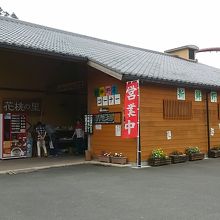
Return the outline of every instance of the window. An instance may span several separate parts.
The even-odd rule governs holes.
[[[194,60],[195,60],[195,51],[191,49],[189,49],[189,59]]]
[[[191,119],[192,117],[192,102],[190,101],[185,101],[167,100],[163,100],[163,118],[166,119],[180,120],[184,120]]]

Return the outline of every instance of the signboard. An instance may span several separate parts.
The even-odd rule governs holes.
[[[95,96],[98,97],[107,96],[114,95],[118,94],[118,89],[116,85],[111,85],[113,86],[108,85],[110,86],[105,86],[97,88],[95,88],[94,93]]]
[[[107,113],[102,113],[93,115],[93,120],[94,124],[121,124],[121,112],[109,112]]]
[[[111,85],[113,86],[104,86],[99,88],[95,88],[94,91],[94,95],[96,96],[97,102],[97,106],[102,106],[115,105],[119,105],[121,102],[120,98],[120,94],[118,94],[118,89],[116,85]]]
[[[131,81],[126,83],[126,91],[124,105],[124,119],[125,117],[123,132],[122,137],[125,138],[134,138],[138,137],[138,124],[139,118],[138,120],[139,108],[139,81]]]
[[[117,95],[102,96],[96,97],[97,101],[97,106],[104,106],[113,105],[117,105],[121,104],[120,94],[115,94]]]
[[[85,115],[84,117],[85,121],[84,125],[85,123],[85,132],[89,134],[92,134],[93,132],[93,115],[89,114],[90,115]]]
[[[37,99],[28,100],[24,100],[6,99],[8,100],[3,100],[2,105],[3,113],[35,113],[40,114],[41,112],[41,100]]]

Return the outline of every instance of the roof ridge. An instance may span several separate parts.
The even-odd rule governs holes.
[[[113,45],[115,45],[132,49],[143,51],[151,53],[159,54],[167,56],[173,57],[172,55],[161,52],[148,49],[134,46],[126,44],[124,44],[108,40],[106,40],[90,36],[86,35],[84,35],[68,31],[55,28],[38,24],[29,22],[22,20],[10,18],[8,17],[0,16],[1,21],[2,20],[5,20],[16,23],[19,23],[30,26],[35,27],[41,28],[47,30],[56,31],[56,32],[65,34],[77,36],[79,37],[88,39],[105,43]]]

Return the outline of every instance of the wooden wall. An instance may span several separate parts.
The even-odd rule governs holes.
[[[130,162],[136,162],[136,139],[124,139],[115,136],[115,125],[102,125],[102,130],[96,130],[94,126],[94,132],[91,136],[91,151],[94,157],[95,157],[101,153],[101,151],[110,152],[115,153],[113,152],[122,153],[127,157]],[[118,91],[121,96],[121,104],[119,105],[108,106],[110,112],[122,112],[123,108],[125,88],[125,84],[118,80],[99,71],[89,67],[88,72],[88,112],[94,114],[99,112],[99,108],[96,103],[96,98],[94,94],[94,89],[99,87],[115,85],[118,87]]]
[[[142,156],[142,160],[146,160],[150,155],[152,150],[158,148],[163,148],[167,154],[175,150],[185,151],[185,148],[189,146],[197,146],[203,151],[207,153],[208,145],[207,133],[206,118],[206,114],[205,91],[202,91],[203,98],[201,102],[194,101],[194,89],[186,88],[186,100],[192,101],[192,119],[188,120],[165,120],[163,117],[163,100],[166,99],[177,100],[177,87],[162,86],[149,84],[141,86],[141,134]],[[211,146],[220,145],[220,133],[218,116],[217,111],[217,103],[212,103],[209,101],[210,128],[211,127],[215,129],[215,135],[211,137]],[[172,140],[167,140],[166,131],[172,131]]]

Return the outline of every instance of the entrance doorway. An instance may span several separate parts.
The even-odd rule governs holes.
[[[83,121],[84,116],[87,112],[87,67],[85,59],[80,60],[68,59],[64,57],[50,56],[29,53],[25,53],[13,50],[0,50],[1,77],[0,86],[0,103],[2,103],[1,114],[8,114],[6,113],[26,115],[27,123],[26,132],[31,134],[33,141],[33,151],[32,155],[36,157],[36,143],[37,139],[35,130],[35,126],[39,121],[46,125],[49,125],[55,129],[56,145],[59,154],[70,154],[76,152],[75,146],[75,142],[73,137],[75,124],[78,119]],[[33,100],[38,101],[39,105],[39,111],[28,111],[27,109],[17,108],[10,109],[3,105],[5,100],[17,103],[27,103]],[[48,152],[50,152],[50,139],[47,135],[46,142]],[[85,136],[83,147],[84,151],[87,147],[87,138]]]

